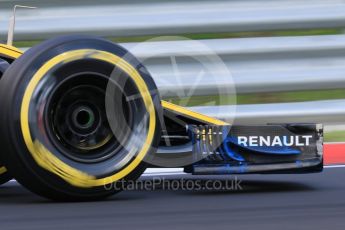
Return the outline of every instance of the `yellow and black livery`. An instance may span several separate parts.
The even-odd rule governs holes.
[[[0,157],[5,167],[0,167],[0,182],[4,182],[12,176],[20,183],[35,193],[54,200],[92,200],[104,198],[124,189],[128,182],[136,180],[147,167],[184,167],[186,172],[196,174],[207,174],[303,172],[316,172],[322,170],[322,126],[314,124],[276,124],[260,126],[234,126],[224,121],[201,114],[161,99],[157,88],[150,74],[141,62],[123,47],[101,38],[89,36],[74,35],[53,38],[30,49],[23,54],[16,48],[0,44],[1,75],[0,88],[0,126],[2,151]],[[297,137],[303,135],[310,137],[307,146],[247,146],[242,143],[244,139],[252,140],[253,134],[267,136],[266,143],[277,134],[277,141],[286,136]]]

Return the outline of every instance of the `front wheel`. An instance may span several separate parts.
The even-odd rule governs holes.
[[[6,167],[1,164],[0,165],[0,185],[5,183],[9,181],[12,178],[8,172],[6,168]],[[9,66],[9,63],[3,59],[0,58],[0,78],[1,78],[3,74]]]
[[[0,101],[4,112],[0,114],[0,129],[3,133],[0,144],[7,149],[1,157],[6,166],[18,182],[37,194],[56,200],[91,200],[103,198],[121,190],[127,182],[137,179],[145,169],[145,158],[154,153],[159,141],[161,109],[160,100],[156,87],[150,75],[141,63],[125,49],[104,39],[85,36],[64,36],[47,41],[27,51],[11,65],[4,75],[0,87]]]

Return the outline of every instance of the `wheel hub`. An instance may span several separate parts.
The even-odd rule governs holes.
[[[93,111],[89,107],[85,106],[80,106],[74,110],[72,114],[73,118],[72,119],[75,126],[80,129],[87,129],[93,126],[95,119],[95,115]]]
[[[105,88],[102,82],[102,77],[91,75],[85,75],[81,76],[74,76],[62,83],[53,94],[54,96],[50,98],[51,102],[50,114],[48,122],[54,132],[52,135],[58,138],[53,138],[58,148],[67,156],[75,160],[91,162],[103,160],[109,157],[115,152],[114,148],[119,145],[109,125],[105,110]]]

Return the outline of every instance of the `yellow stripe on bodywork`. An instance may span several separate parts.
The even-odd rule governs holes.
[[[0,44],[0,55],[5,57],[13,59],[13,60],[16,59],[23,54],[23,52],[15,47],[2,44]]]
[[[164,109],[166,109],[180,114],[188,117],[202,122],[211,125],[229,125],[229,123],[217,119],[206,115],[195,112],[185,108],[186,107],[179,106],[175,104],[170,103],[162,100],[161,103]]]
[[[90,49],[82,49],[80,50],[68,51],[57,56],[46,62],[35,74],[31,80],[26,90],[22,101],[20,118],[22,131],[24,140],[29,151],[37,163],[40,166],[53,173],[72,185],[79,187],[90,187],[103,186],[119,180],[123,178],[133,171],[142,161],[146,155],[152,143],[156,126],[156,116],[153,102],[148,88],[145,82],[135,68],[125,60],[118,56],[108,52]],[[142,148],[133,161],[124,168],[113,175],[103,178],[97,179],[95,176],[86,174],[86,173],[72,167],[62,161],[41,144],[38,140],[32,140],[29,125],[29,109],[31,97],[39,82],[43,78],[46,73],[59,63],[64,63],[86,57],[105,61],[117,66],[129,75],[136,84],[149,114],[149,124],[147,137]]]

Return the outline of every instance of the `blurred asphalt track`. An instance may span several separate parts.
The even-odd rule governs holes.
[[[160,229],[211,229],[254,229],[258,230],[265,229],[314,229],[345,229],[345,168],[326,168],[323,173],[316,174],[294,175],[242,175],[237,177],[241,182],[242,190],[207,190],[195,190],[185,191],[181,189],[176,191],[165,190],[157,186],[155,191],[128,191],[122,192],[105,201],[99,202],[77,203],[54,203],[38,197],[27,191],[14,181],[0,187],[0,230],[15,229],[98,229]],[[174,175],[170,176],[164,176],[166,180],[179,179],[200,179],[205,182],[209,177],[182,175]],[[235,176],[211,177],[219,180],[224,183],[228,180],[233,180]],[[145,176],[142,180],[155,181],[157,177]]]

